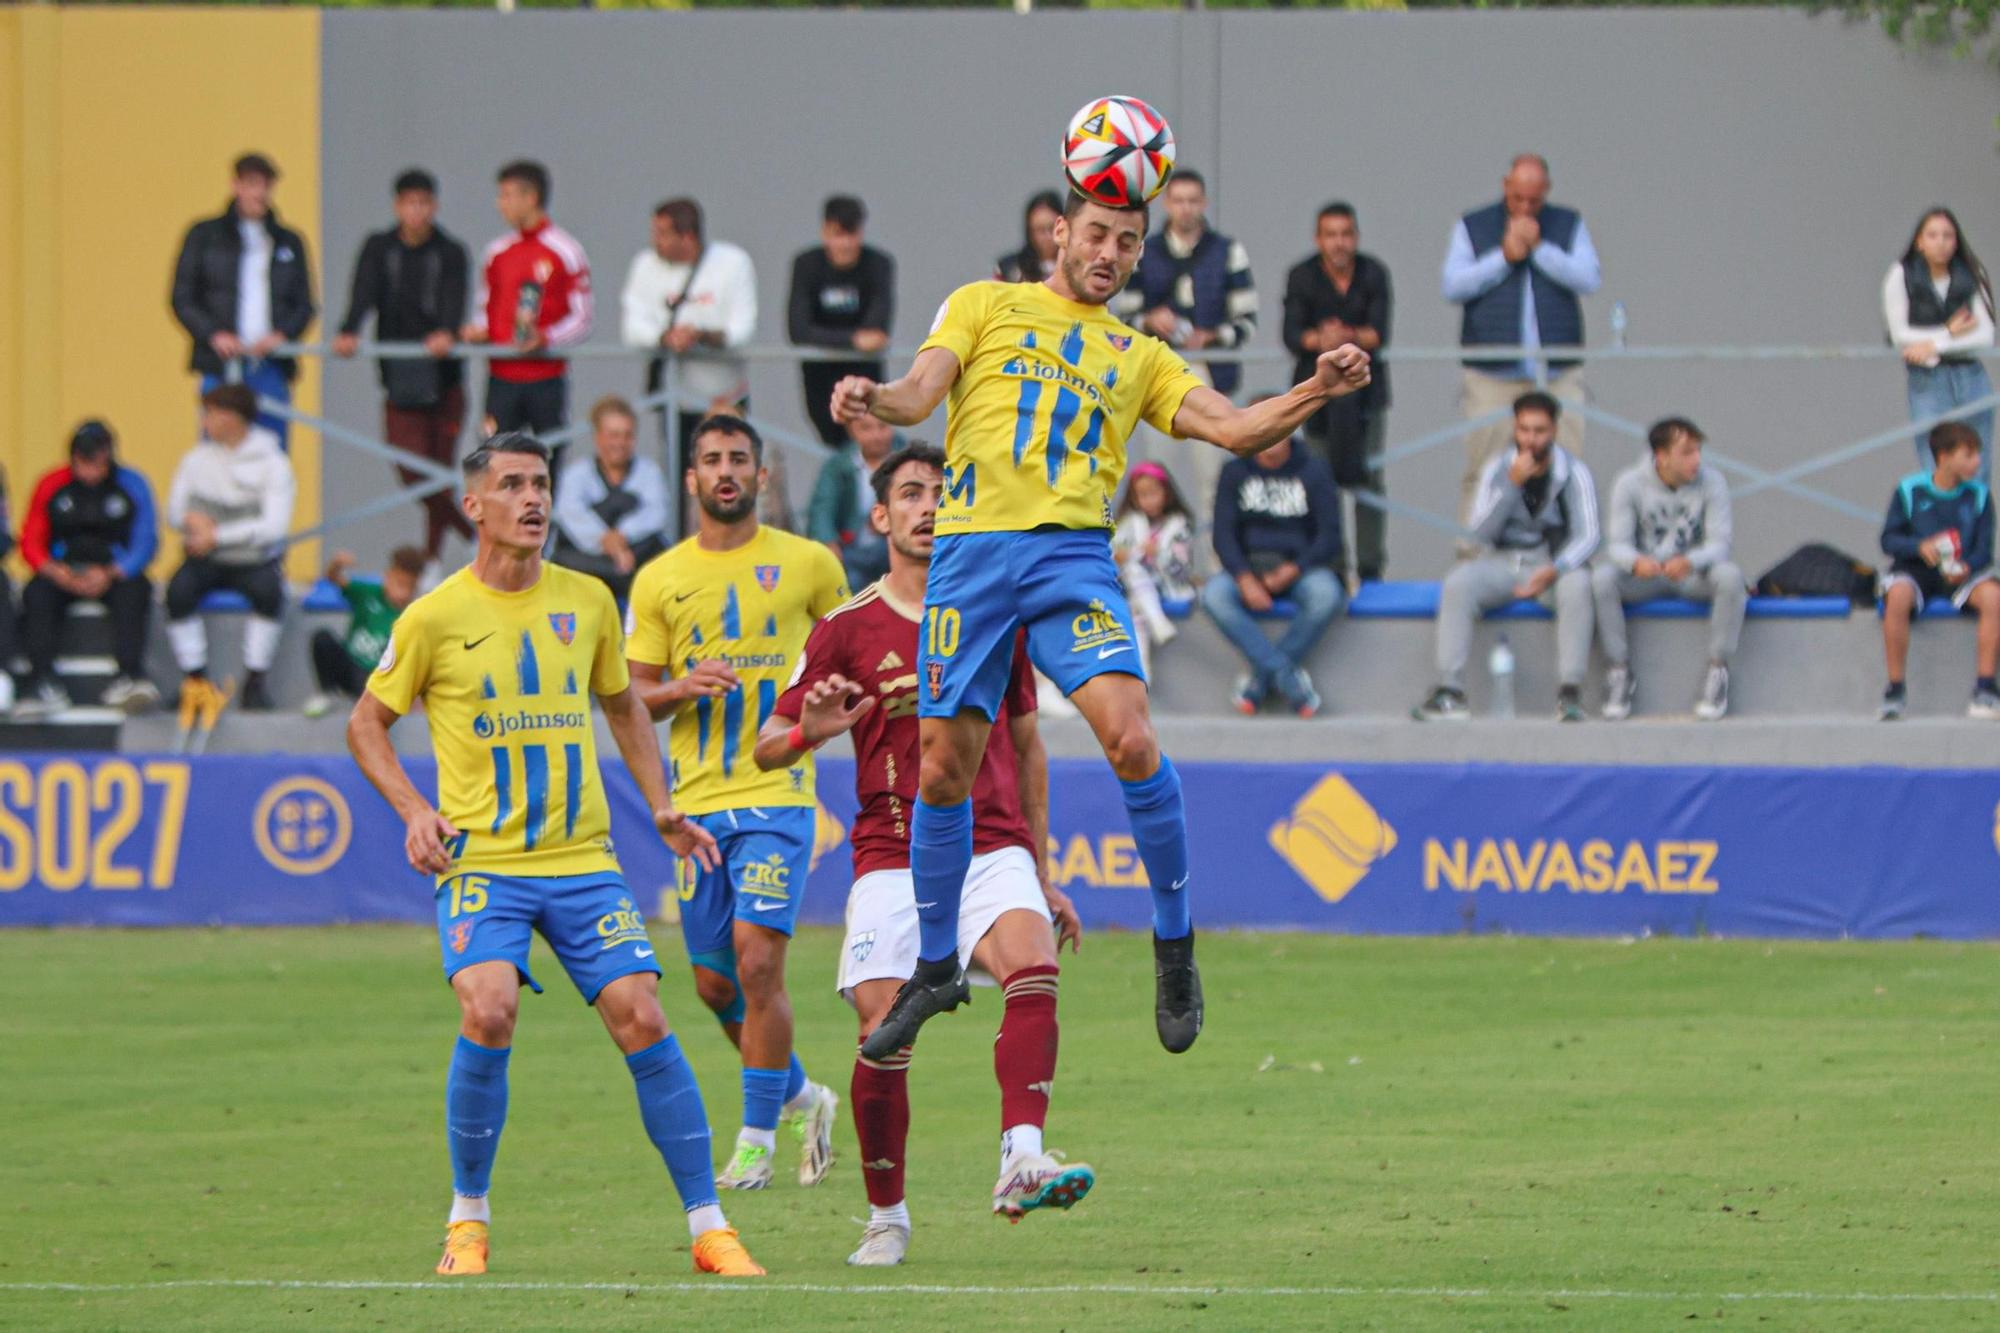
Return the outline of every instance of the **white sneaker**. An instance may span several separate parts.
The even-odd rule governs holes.
[[[1027,1212],[1046,1207],[1068,1209],[1088,1194],[1096,1182],[1093,1168],[1083,1164],[1066,1164],[1057,1153],[1017,1153],[1004,1160],[992,1197],[994,1213],[1004,1215],[1017,1223]]]
[[[1724,717],[1728,711],[1730,679],[1728,668],[1724,664],[1712,663],[1708,668],[1700,696],[1694,708],[1695,718],[1705,721],[1716,721]]]
[[[13,713],[18,718],[30,720],[48,718],[71,707],[71,699],[61,685],[53,680],[44,679],[32,687],[14,706]]]
[[[909,1245],[910,1231],[908,1227],[885,1222],[872,1222],[867,1225],[857,1249],[847,1258],[846,1263],[851,1266],[894,1266],[903,1263]]]
[[[1636,677],[1627,664],[1614,664],[1607,668],[1605,680],[1606,696],[1601,715],[1605,720],[1616,721],[1625,720],[1630,716],[1636,695]]]
[[[13,709],[15,702],[15,685],[12,675],[6,671],[4,667],[0,667],[0,713],[9,712]]]
[[[101,701],[105,706],[119,709],[133,716],[149,711],[159,704],[159,693],[149,680],[119,676],[106,688]]]
[[[1967,708],[1967,717],[1979,720],[2000,720],[2000,696],[1991,691],[1980,690],[1975,692]]]
[[[316,692],[307,699],[301,710],[303,716],[311,721],[325,717],[337,707],[338,701],[333,695],[323,692]]]
[[[754,1190],[767,1188],[773,1177],[771,1150],[759,1144],[749,1143],[739,1139],[729,1164],[715,1182],[719,1189]]]
[[[833,1162],[832,1137],[839,1099],[832,1089],[812,1083],[807,1090],[810,1100],[805,1108],[795,1116],[794,1127],[801,1143],[802,1151],[797,1180],[802,1187],[812,1187],[825,1178]]]

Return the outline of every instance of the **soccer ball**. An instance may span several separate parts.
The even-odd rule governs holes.
[[[1175,163],[1175,138],[1164,117],[1144,101],[1129,96],[1110,96],[1092,100],[1073,116],[1064,139],[1063,164],[1070,186],[1087,198],[1112,207],[1134,207],[1147,203],[1164,187]]]

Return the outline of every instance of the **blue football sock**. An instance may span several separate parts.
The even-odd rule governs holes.
[[[806,1071],[795,1051],[791,1056],[783,1099],[784,1103],[788,1104],[798,1097],[808,1081]]]
[[[766,1070],[745,1067],[742,1072],[743,1106],[743,1124],[748,1129],[775,1131],[779,1122],[789,1075],[789,1069]]]
[[[698,1085],[674,1035],[670,1034],[657,1043],[625,1057],[633,1077],[643,1123],[649,1137],[663,1159],[686,1210],[718,1202],[711,1158],[711,1133]]]
[[[911,866],[920,925],[919,960],[931,963],[955,957],[958,949],[958,925],[964,882],[973,856],[973,817],[970,799],[951,806],[933,806],[919,797],[912,822]]]
[[[489,1193],[492,1169],[505,1120],[509,1097],[507,1075],[511,1048],[484,1048],[461,1035],[457,1040],[448,1075],[446,1101],[448,1138],[455,1194],[476,1197]]]
[[[1161,939],[1181,939],[1192,932],[1187,890],[1188,858],[1185,815],[1181,783],[1172,762],[1162,754],[1159,768],[1151,777],[1135,782],[1120,782],[1136,847],[1151,884],[1154,933]]]

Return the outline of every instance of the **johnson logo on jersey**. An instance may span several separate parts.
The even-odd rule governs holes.
[[[589,726],[588,713],[580,711],[540,712],[521,710],[512,713],[496,715],[484,713],[477,716],[471,726],[475,737],[482,740],[527,731]]]

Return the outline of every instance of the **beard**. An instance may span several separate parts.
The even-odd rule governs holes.
[[[1078,301],[1084,304],[1105,304],[1123,288],[1129,280],[1130,274],[1117,281],[1110,292],[1103,298],[1094,297],[1086,292],[1091,265],[1087,259],[1064,254],[1060,266],[1066,282]]]
[[[934,538],[932,547],[919,547],[915,536],[899,539],[891,536],[890,544],[894,552],[910,562],[927,566],[932,561],[934,550]]]
[[[699,506],[708,517],[718,522],[729,523],[737,522],[754,513],[758,496],[757,490],[754,485],[743,488],[733,500],[724,503],[707,490],[698,491],[697,498]]]

